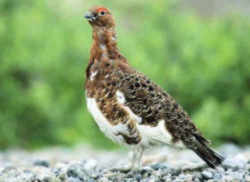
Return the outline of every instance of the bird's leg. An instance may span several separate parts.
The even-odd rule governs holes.
[[[127,172],[131,170],[136,170],[140,169],[142,163],[141,162],[142,157],[144,149],[145,148],[141,146],[137,146],[132,148],[132,154],[129,165],[117,168],[109,169],[112,171],[118,171]]]
[[[129,164],[121,168],[118,169],[125,172],[127,172],[131,170],[135,169],[136,165],[137,165],[138,153],[138,149],[137,147],[133,147],[131,153]]]
[[[137,154],[138,156],[137,152],[137,148],[135,147],[133,147],[132,152],[132,156],[130,160],[130,167],[129,165],[130,169],[134,169],[134,168],[136,164]]]
[[[138,159],[139,156],[137,155],[139,154],[138,151],[138,147],[132,147],[132,151],[130,152],[129,161],[128,165],[124,165],[124,166],[116,168],[112,168],[109,170],[114,171],[129,172],[131,170],[135,169],[138,162],[137,163]]]
[[[144,146],[143,148],[142,146],[138,148],[138,154],[137,163],[137,167],[140,168],[142,167],[142,158],[144,150]]]
[[[133,154],[131,162],[131,169],[132,169],[136,170],[140,168],[142,163],[141,161],[144,149],[141,145],[140,147],[135,147],[133,150]]]

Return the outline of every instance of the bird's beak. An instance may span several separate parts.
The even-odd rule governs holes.
[[[97,18],[92,14],[94,13],[88,12],[86,14],[85,12],[84,18],[85,18],[89,21],[91,22],[95,20]]]

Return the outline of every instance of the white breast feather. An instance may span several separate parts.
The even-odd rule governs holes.
[[[158,120],[158,125],[154,127],[147,125],[143,125],[137,124],[137,126],[139,130],[141,135],[142,135],[143,141],[144,144],[147,145],[150,143],[162,144],[173,145],[176,147],[182,147],[182,145],[181,143],[177,143],[173,144],[172,140],[173,138],[171,134],[168,131],[165,126],[165,122],[164,120],[160,120],[159,122]]]
[[[116,93],[116,97],[119,104],[123,104],[127,101],[126,100],[123,93],[122,92],[118,90]]]
[[[124,94],[120,91],[118,90],[116,93],[118,103],[121,104],[122,107],[128,112],[130,116],[133,120],[137,121],[137,123],[141,123],[142,119],[142,118],[133,113],[133,112],[130,108],[123,104],[127,101],[126,100]]]
[[[114,141],[119,143],[123,143],[123,137],[119,135],[117,135],[117,133],[122,132],[122,133],[126,133],[126,128],[124,125],[120,124],[114,126],[109,123],[107,119],[102,113],[100,109],[99,109],[95,99],[93,98],[86,98],[87,102],[87,107],[89,111],[92,115],[101,131],[108,137]]]
[[[96,75],[97,75],[98,71],[93,71],[95,72],[91,72],[90,79],[92,82],[94,80]]]
[[[100,48],[104,51],[106,51],[106,45],[102,44],[100,44]]]

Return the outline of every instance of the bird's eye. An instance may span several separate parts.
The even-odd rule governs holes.
[[[106,14],[104,13],[106,12],[102,11],[100,12],[100,16],[102,16]]]

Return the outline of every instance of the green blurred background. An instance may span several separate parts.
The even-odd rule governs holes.
[[[83,18],[84,12],[93,5],[105,5],[111,9],[116,19],[119,44],[120,49],[134,67],[147,75],[169,92],[191,115],[196,124],[204,134],[216,144],[227,142],[233,142],[239,144],[250,144],[250,20],[249,15],[239,10],[220,11],[220,7],[205,5],[201,3],[194,7],[197,3],[193,0],[182,2],[183,1],[151,0],[139,1],[129,0],[124,1],[110,0],[52,0],[0,0],[0,148],[19,147],[30,149],[54,145],[65,145],[70,146],[81,143],[88,143],[98,147],[113,148],[115,145],[103,136],[96,126],[86,108],[83,87],[85,76],[85,70],[88,60],[91,43],[91,28]]]

